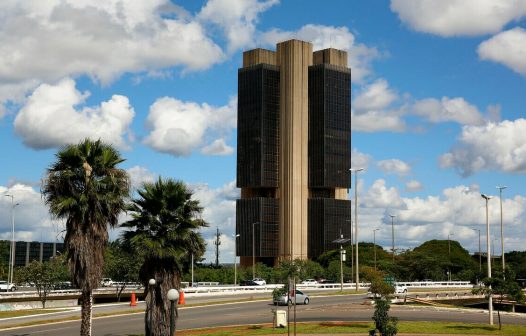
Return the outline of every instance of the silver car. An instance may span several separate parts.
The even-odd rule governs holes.
[[[296,292],[296,298],[292,295],[288,296],[293,292],[291,291],[290,291],[277,299],[273,301],[275,305],[281,305],[294,304],[295,301],[298,304],[305,304],[305,305],[309,304],[310,299],[308,295],[299,290],[296,289],[295,294]]]

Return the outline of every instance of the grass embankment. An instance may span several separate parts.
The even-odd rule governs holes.
[[[404,334],[412,334],[433,335],[437,334],[482,335],[526,335],[526,326],[504,325],[501,331],[498,330],[498,326],[491,326],[483,324],[478,324],[438,322],[399,322],[399,333]],[[258,325],[244,326],[229,328],[215,328],[186,331],[182,330],[176,333],[181,336],[223,336],[278,335],[287,334],[287,328],[273,329],[271,325],[266,324],[264,325]],[[325,323],[297,323],[297,334],[325,334],[329,335],[344,334],[359,334],[363,335],[373,328],[373,323],[366,322],[336,323],[327,322]],[[291,333],[294,327],[290,325]]]
[[[19,317],[23,316],[34,315],[46,314],[51,313],[64,311],[64,309],[29,309],[25,310],[5,311],[0,311],[0,319],[7,318]]]

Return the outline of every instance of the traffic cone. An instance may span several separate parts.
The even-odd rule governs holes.
[[[180,291],[179,295],[179,299],[178,303],[179,305],[183,304],[184,306],[185,302],[184,291]]]
[[[133,306],[137,306],[136,299],[136,295],[133,291],[131,294],[131,299],[130,306],[135,307]]]

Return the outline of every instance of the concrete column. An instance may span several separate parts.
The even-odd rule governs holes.
[[[279,254],[282,258],[291,259],[307,259],[308,244],[307,237],[308,165],[308,68],[313,62],[312,43],[296,40],[291,40],[277,44],[277,64],[280,68],[280,142],[279,155],[280,159],[279,168],[280,202],[280,230]]]

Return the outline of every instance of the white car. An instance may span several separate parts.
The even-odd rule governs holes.
[[[255,278],[251,280],[258,285],[262,285],[260,286],[266,285],[266,281],[264,279],[260,278]]]
[[[300,283],[303,285],[317,285],[318,283],[319,282],[314,279],[307,279],[303,281]]]
[[[109,287],[113,286],[114,283],[112,279],[110,278],[103,278],[101,281],[101,286],[104,287]]]
[[[12,292],[17,290],[16,286],[12,283],[8,283],[7,281],[0,281],[0,291]]]
[[[400,284],[395,284],[394,289],[395,287],[395,294],[403,293],[407,293],[408,289],[406,285]]]
[[[295,294],[296,292],[295,299],[293,295],[288,295],[295,293],[291,290],[290,293],[286,293],[281,296],[272,302],[276,305],[282,305],[295,304],[293,303],[308,305],[310,301],[310,300],[309,296],[301,291],[296,289]]]

